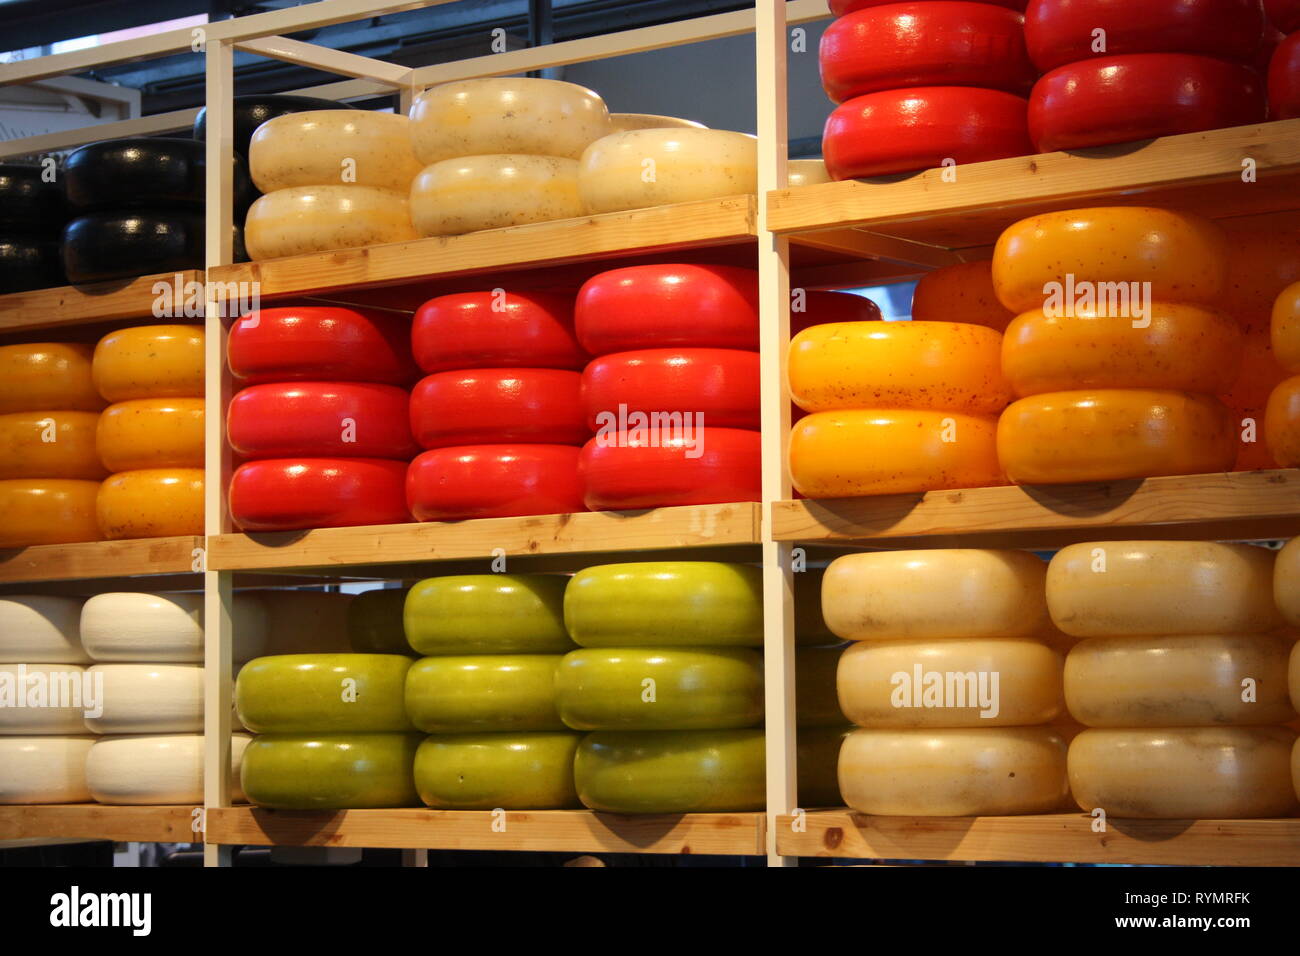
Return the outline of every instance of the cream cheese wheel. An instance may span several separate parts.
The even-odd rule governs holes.
[[[832,182],[832,178],[826,168],[823,159],[807,159],[805,160],[789,160],[787,170],[787,178],[788,188]]]
[[[549,156],[514,154],[490,154],[449,159],[427,166],[415,179],[410,188],[410,213],[415,229],[423,236],[455,235],[475,231],[581,216],[583,211],[578,191],[578,163],[572,159]]]
[[[420,238],[411,223],[407,193],[358,185],[296,187],[275,191],[259,198],[249,210],[245,225],[245,243],[249,256],[255,261],[281,257],[407,241]]]
[[[75,803],[89,802],[92,798],[87,785],[85,768],[87,755],[95,740],[94,736],[46,736],[0,737],[0,805]]]
[[[705,125],[692,120],[656,114],[630,113],[610,113],[611,132],[622,132],[643,129],[689,128],[698,129],[708,129]]]
[[[203,803],[203,736],[199,734],[137,736],[133,735],[98,738],[86,757],[86,781],[93,799],[100,803],[114,805],[175,805]],[[237,802],[245,799],[240,784],[240,770],[243,753],[251,739],[250,735],[234,734],[231,739],[232,800]]]
[[[293,187],[353,184],[404,192],[421,168],[411,144],[410,122],[407,116],[350,109],[297,112],[275,117],[259,125],[251,140],[248,155],[251,176],[258,189],[265,193]]]
[[[886,816],[965,816],[1040,813],[1058,809],[1068,795],[1065,740],[1050,727],[1025,728],[872,730],[860,729],[846,737],[840,751],[838,768],[840,789],[847,805],[858,812]]]
[[[1274,552],[1247,545],[1192,541],[1112,541],[1074,544],[1060,550],[1050,562],[1046,581],[1047,601],[1053,621],[1061,630],[1076,637],[1188,635],[1266,632],[1283,624],[1273,602]]]
[[[49,663],[89,663],[91,659],[83,646],[80,635],[80,620],[83,602],[81,598],[52,595],[0,595],[0,663],[36,662]]]
[[[1283,727],[1171,728],[1167,729],[1090,729],[1076,736],[1069,748],[1069,781],[1074,798],[1085,811],[1103,808],[1109,817],[1159,819],[1224,819],[1290,816],[1297,808],[1297,796],[1291,780],[1291,753],[1297,734]]]
[[[85,732],[84,714],[95,707],[97,695],[93,680],[87,681],[87,668],[74,664],[13,663],[0,665],[0,735],[41,735],[80,734]]]
[[[589,144],[612,131],[608,108],[596,93],[575,84],[544,78],[472,78],[441,84],[423,92],[414,100],[410,112],[412,145],[420,162],[426,165],[457,157],[510,153],[578,159]]]
[[[1029,637],[1050,628],[1043,588],[1046,564],[1029,552],[975,549],[952,549],[863,553],[842,556],[829,564],[822,583],[822,610],[830,631],[847,640],[986,638]]]
[[[125,663],[95,665],[88,669],[91,675],[103,675],[103,713],[98,717],[85,719],[85,726],[93,732],[104,734],[147,734],[200,733],[203,728],[203,667],[195,664],[164,664]]]
[[[98,662],[201,663],[204,659],[204,610],[202,594],[158,594],[139,592],[111,592],[93,596],[86,601],[81,613],[81,634],[88,654]],[[235,594],[233,602],[233,661],[244,662],[260,655],[265,648],[268,636],[267,612],[260,599],[253,594]]]
[[[757,193],[757,141],[748,134],[729,131],[701,129],[644,129],[612,134],[594,142],[584,152],[579,163],[578,179],[582,202],[587,212],[595,214],[720,197]]]
[[[1285,620],[1293,626],[1300,627],[1300,537],[1291,539],[1276,555],[1274,571],[1273,590],[1275,605]]]
[[[316,591],[281,591],[269,590],[258,592],[266,611],[268,624],[268,639],[262,653],[266,655],[278,655],[319,652],[347,653],[352,650],[347,625],[347,617],[354,595]]]

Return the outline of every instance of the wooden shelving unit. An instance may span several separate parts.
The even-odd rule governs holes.
[[[51,329],[129,319],[172,322],[185,320],[153,319],[155,301],[163,294],[173,297],[178,284],[183,293],[188,284],[201,284],[205,278],[202,270],[189,270],[180,272],[145,276],[129,280],[52,288],[0,295],[0,334]],[[166,293],[159,291],[160,284],[173,291]],[[198,323],[201,317],[187,320]]]
[[[201,808],[190,806],[115,806],[90,803],[45,805],[0,806],[0,841],[47,838],[97,840],[120,842],[150,842],[193,843],[201,840]]]
[[[198,535],[34,546],[25,548],[0,550],[0,584],[81,579],[118,578],[139,575],[192,573],[200,570],[204,539]]]

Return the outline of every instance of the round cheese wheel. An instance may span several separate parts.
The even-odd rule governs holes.
[[[1273,390],[1266,409],[1264,431],[1269,451],[1279,465],[1288,468],[1300,465],[1300,375],[1285,380]]]
[[[1267,15],[1271,23],[1280,30],[1286,33],[1300,31],[1300,0],[1264,0],[1263,4]]]
[[[47,663],[89,663],[91,659],[82,643],[80,627],[83,599],[54,595],[18,595],[0,595],[0,663],[40,662]]]
[[[1296,710],[1300,712],[1300,642],[1292,647],[1289,662],[1289,692],[1292,705]],[[1300,795],[1300,787],[1296,791]]]
[[[0,234],[52,238],[57,238],[68,217],[64,181],[59,179],[52,168],[48,174],[44,166],[9,163],[0,163]]]
[[[911,316],[913,321],[957,322],[985,326],[1002,333],[1015,316],[998,300],[993,284],[991,263],[986,260],[945,266],[924,274],[917,283],[912,301]]]
[[[103,336],[95,347],[92,368],[94,383],[101,395],[110,403],[137,399],[181,397],[203,398],[205,333],[201,325],[154,325],[124,328]]]
[[[394,588],[383,587],[357,594],[347,609],[347,633],[351,651],[355,653],[415,655],[406,639],[403,624],[403,612],[408,590],[402,587]]]
[[[1277,609],[1285,621],[1294,626],[1300,627],[1300,538],[1293,538],[1285,544],[1275,557],[1273,584],[1273,596]]]
[[[457,810],[522,810],[565,809],[579,806],[573,771],[574,760],[582,735],[570,732],[537,732],[533,733],[486,733],[439,735],[426,738],[419,746],[414,763],[414,780],[421,800],[432,808]]]
[[[791,337],[810,327],[826,323],[836,323],[878,321],[882,320],[881,310],[873,300],[854,293],[819,290],[797,290],[792,296],[790,326]]]
[[[255,805],[276,809],[321,810],[379,808],[411,806],[419,803],[413,780],[413,764],[422,736],[414,734],[379,733],[373,734],[311,734],[266,734],[253,739],[245,750],[241,767],[241,786],[248,800]]]
[[[84,667],[75,664],[55,663],[13,663],[0,666],[0,735],[78,734],[85,732],[85,714],[104,704],[104,700]]]
[[[99,416],[96,435],[96,447],[105,467],[112,472],[165,468],[202,468],[204,464],[204,398],[159,398],[130,400],[113,404]]]
[[[406,479],[406,502],[417,521],[448,521],[474,518],[511,517],[538,514],[566,514],[588,510],[583,502],[583,486],[579,476],[580,449],[570,445],[540,444],[493,444],[442,448],[424,452],[411,462]]]
[[[0,548],[18,548],[36,545],[94,541],[103,539],[96,517],[96,500],[101,484],[96,481],[48,479],[44,480],[15,479],[0,481]]]
[[[899,0],[830,0],[829,4],[832,14],[838,18],[859,10],[895,3]],[[1028,0],[979,0],[985,2],[1015,10],[1024,11]]]
[[[110,476],[100,487],[96,503],[96,513],[102,535],[107,540],[192,535],[202,535],[204,531],[204,471],[198,468],[171,468],[127,471]]]
[[[60,242],[53,240],[12,235],[0,238],[0,294],[5,294],[60,286],[69,281],[64,271]]]
[[[581,370],[587,359],[574,334],[572,299],[547,293],[511,292],[501,288],[489,291],[454,294],[432,298],[417,310],[409,328],[414,357],[422,370],[431,373],[476,368],[498,368],[519,367]]]
[[[951,412],[896,409],[863,409],[815,413],[803,419],[792,430],[789,447],[789,466],[795,489],[809,498],[833,498],[866,495],[897,494],[1006,484],[996,452],[996,419]]]
[[[1291,374],[1300,374],[1300,282],[1296,282],[1280,292],[1271,311],[1270,335],[1273,353],[1279,365]]]
[[[798,786],[797,793],[799,806],[805,809],[843,807],[843,799],[839,789],[837,772],[838,756],[843,741],[853,729],[841,726],[832,727],[800,728],[796,741]]]
[[[227,411],[227,438],[233,450],[244,459],[311,457],[409,459],[418,452],[408,420],[408,394],[404,389],[389,385],[337,382],[300,382],[254,385],[240,391],[232,398]]]
[[[194,664],[115,663],[94,665],[87,670],[94,680],[103,680],[103,713],[97,717],[86,717],[85,724],[91,732],[106,734],[135,733],[152,734],[175,733],[200,733],[203,728],[203,666]]]
[[[79,147],[69,154],[63,164],[62,177],[70,208],[79,212],[101,209],[146,208],[151,209],[172,207],[202,209],[204,201],[205,179],[205,147],[195,140],[173,137],[134,137],[99,142]],[[240,171],[246,180],[247,174],[241,164]]]
[[[759,569],[747,565],[700,561],[607,564],[589,567],[574,574],[564,594],[564,622],[574,641],[582,647],[610,648],[629,647],[762,646],[762,584]]]
[[[513,154],[491,154],[447,159],[424,168],[412,183],[410,194],[411,217],[416,230],[423,236],[445,236],[580,216],[583,212],[578,190],[578,165],[576,160],[557,157]]]
[[[330,110],[348,108],[344,105],[329,99],[305,96],[252,94],[233,97],[234,150],[247,155],[252,137],[257,128],[269,120],[289,113],[312,110]],[[202,107],[195,118],[193,130],[194,139],[200,142],[206,142],[206,108]]]
[[[1281,42],[1272,56],[1267,74],[1270,119],[1279,120],[1300,117],[1300,38],[1293,34]]]
[[[477,78],[441,84],[419,94],[410,109],[412,143],[420,162],[428,164],[459,157],[506,153],[516,153],[577,159],[589,143],[611,132],[608,109],[597,93],[572,83],[538,78]]]
[[[88,598],[80,612],[80,629],[86,653],[97,662],[203,663],[204,658],[204,602],[202,594],[190,593],[160,594],[139,592],[106,592]],[[266,609],[257,594],[239,593],[233,597],[233,661],[242,664],[263,652],[268,638],[268,623]]]
[[[641,423],[633,416],[628,416],[628,430],[619,430],[614,422],[604,424],[582,450],[578,469],[586,506],[592,510],[627,510],[697,504],[761,500],[761,443],[758,431],[700,425],[696,416],[683,416],[680,429],[672,419],[656,428],[654,422]]]
[[[71,284],[103,282],[152,274],[177,272],[204,268],[204,219],[201,212],[149,208],[137,210],[104,211],[85,214],[71,221],[64,230],[60,250],[63,271]]]
[[[554,731],[566,729],[557,708],[556,678],[562,657],[557,654],[497,654],[488,656],[448,656],[426,657],[412,665],[405,686],[406,709],[411,721],[419,730],[433,734]]]
[[[101,480],[107,473],[95,449],[95,430],[101,415],[95,412],[73,411],[32,411],[0,415],[0,479],[47,478]]]
[[[83,803],[93,799],[87,785],[85,768],[87,755],[96,739],[91,736],[50,736],[0,737],[0,805]]]
[[[707,129],[705,125],[695,121],[681,118],[654,114],[632,113],[610,113],[610,132],[621,132],[642,129],[686,128]]]
[[[347,618],[355,596],[350,594],[315,591],[268,590],[254,593],[260,598],[267,612],[268,628],[267,655],[282,655],[310,653],[349,653],[350,647]]]
[[[1073,740],[1069,749],[1069,782],[1075,800],[1085,811],[1100,807],[1112,818],[1165,819],[1226,819],[1291,816],[1298,803],[1290,777],[1290,756],[1296,733],[1281,727],[1215,727],[1166,729],[1096,729],[1084,731]]]
[[[87,784],[94,800],[107,805],[178,805],[203,803],[203,737],[200,733],[150,736],[116,736],[97,739],[86,757]],[[252,738],[247,735],[235,733],[231,736],[232,799],[239,803],[245,798],[239,786],[239,777],[243,754]]]
[[[626,814],[755,811],[765,806],[764,777],[764,733],[760,730],[699,730],[695,731],[595,732],[582,739],[574,763],[575,782],[581,803],[592,810]]]
[[[581,445],[590,436],[580,397],[581,376],[577,371],[543,368],[496,368],[435,373],[420,381],[411,392],[409,403],[411,428],[419,444],[426,449],[468,445],[530,443]]]
[[[1273,603],[1274,553],[1268,549],[1239,544],[1193,541],[1112,541],[1074,544],[1061,549],[1050,562],[1046,579],[1046,596],[1053,623],[1065,633],[1078,637],[1133,637],[1266,632],[1278,628],[1283,623]]]
[[[351,109],[334,109],[290,113],[267,120],[254,132],[247,152],[252,180],[263,193],[292,187],[354,184],[404,192],[422,167],[411,146],[410,122],[406,116]]]
[[[804,159],[802,160],[789,160],[787,168],[787,188],[794,188],[802,186],[826,183],[833,181],[822,159]]]
[[[644,129],[610,134],[587,147],[578,164],[578,184],[584,211],[593,214],[757,193],[757,140],[748,134],[722,130],[684,128],[680,129]]]
[[[840,789],[848,806],[861,813],[884,816],[973,816],[1042,813],[1058,809],[1067,796],[1066,743],[1052,727],[1025,728],[857,730],[843,740],[838,767]]]
[[[760,426],[760,366],[758,353],[731,349],[648,349],[604,355],[588,364],[581,377],[581,395],[588,429],[595,432],[606,422],[617,422],[620,414],[667,415],[700,415],[709,426],[758,430]]]
[[[1288,379],[1288,374],[1278,363],[1271,347],[1268,325],[1244,327],[1241,370],[1235,384],[1219,398],[1229,410],[1238,440],[1238,452],[1235,470],[1274,469],[1280,467],[1267,442],[1267,406],[1273,391]]]
[[[796,719],[798,728],[825,727],[843,728],[849,721],[840,707],[836,686],[836,678],[840,658],[844,650],[843,645],[837,643],[824,646],[799,646],[796,651]],[[796,643],[800,643],[798,612],[796,596]],[[829,640],[836,640],[832,635]]]
[[[411,662],[407,656],[376,654],[297,654],[261,657],[249,662],[241,669],[235,687],[235,705],[241,723],[253,733],[371,733],[402,732],[412,729],[403,702],[404,687]]]
[[[575,647],[565,627],[563,604],[568,578],[560,575],[530,574],[442,575],[415,583],[406,598],[403,619],[407,639],[414,651],[426,655],[561,654]]]
[[[233,377],[243,385],[309,380],[315,381],[367,382],[403,386],[419,376],[410,354],[410,321],[405,315],[344,307],[307,306],[260,309],[233,323],[228,338],[228,362]]]
[[[1216,221],[1228,239],[1228,272],[1221,307],[1236,317],[1247,331],[1259,325],[1267,326],[1276,300],[1286,287],[1300,280],[1300,211],[1290,210],[1262,216],[1249,216]]]
[[[32,343],[0,346],[0,414],[47,409],[98,411],[106,404],[96,389],[91,374],[92,346],[79,343]]]
[[[405,523],[411,519],[404,497],[406,462],[373,458],[288,458],[249,462],[238,467],[230,479],[229,504],[232,519],[243,531],[282,531],[315,528]]]
[[[355,184],[295,187],[276,191],[260,197],[249,210],[245,224],[245,242],[248,254],[255,261],[267,259],[414,240],[421,235],[413,228],[406,193]]]

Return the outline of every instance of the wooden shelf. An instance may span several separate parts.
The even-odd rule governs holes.
[[[0,841],[37,838],[103,840],[118,842],[154,842],[187,843],[200,842],[200,836],[194,831],[196,807],[190,806],[114,806],[89,803],[77,804],[0,806]]]
[[[154,317],[156,294],[154,290],[155,283],[164,283],[173,289],[179,280],[182,290],[186,283],[203,281],[204,273],[198,269],[179,272],[144,276],[134,279],[46,289],[0,295],[0,333],[26,331],[116,320]],[[202,322],[202,317],[179,321]]]
[[[777,848],[781,855],[864,859],[1090,863],[1205,866],[1300,866],[1300,819],[1222,820],[1108,820],[1106,832],[1093,832],[1094,819],[1083,813],[967,818],[905,817],[874,817],[843,810],[809,812],[801,817],[778,815]]]
[[[25,548],[0,550],[0,583],[51,581],[77,579],[119,578],[137,575],[190,573],[194,571],[195,550],[203,547],[203,538],[195,536],[167,537],[35,546]]]

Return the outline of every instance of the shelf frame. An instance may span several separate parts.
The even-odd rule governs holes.
[[[27,839],[82,839],[88,841],[194,843],[201,842],[203,807],[188,805],[156,806],[124,806],[88,803],[84,804],[21,805],[0,805],[0,841]]]
[[[137,575],[186,574],[201,571],[205,542],[201,536],[178,536],[33,546],[25,548],[0,550],[0,585],[57,581],[121,578]]]

